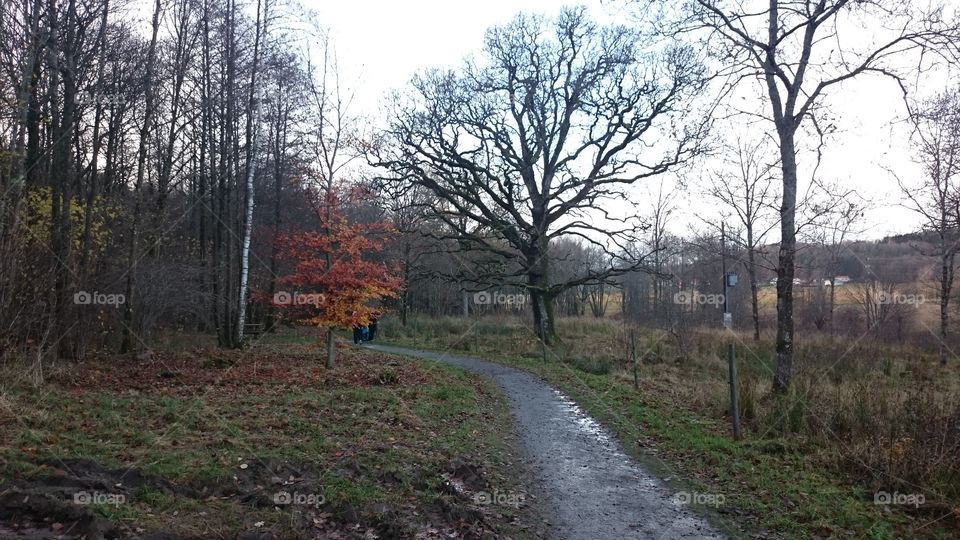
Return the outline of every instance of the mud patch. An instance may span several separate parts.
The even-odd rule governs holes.
[[[11,539],[42,539],[53,538],[78,539],[121,538],[121,532],[115,525],[97,516],[88,508],[74,504],[72,500],[65,500],[39,489],[26,489],[5,487],[0,492],[0,538]]]
[[[161,530],[145,531],[133,524],[121,525],[96,514],[95,505],[128,504],[136,501],[143,490],[199,501],[227,500],[245,507],[281,511],[289,514],[290,531],[279,533],[268,531],[236,531],[238,538],[283,538],[290,534],[300,538],[452,538],[475,539],[502,537],[491,519],[495,515],[474,501],[475,493],[489,486],[484,467],[465,458],[455,458],[439,473],[448,488],[427,505],[412,500],[406,503],[374,503],[358,506],[342,501],[329,503],[324,492],[324,473],[318,466],[270,458],[249,457],[236,462],[230,477],[217,482],[185,486],[148,474],[137,468],[110,468],[88,459],[76,458],[38,463],[39,471],[28,478],[21,478],[0,487],[0,537],[20,540],[53,538],[94,540],[105,539],[145,538],[174,540],[181,536]],[[386,489],[402,481],[395,472],[374,471],[354,457],[341,459],[330,471],[338,476],[357,481],[372,479]]]
[[[318,507],[324,503],[323,484],[323,474],[316,466],[275,459],[251,457],[239,460],[233,469],[233,476],[211,485],[197,486],[201,497],[235,498],[243,504],[262,508],[274,506],[282,508],[293,505],[302,505]]]
[[[447,467],[448,480],[462,486],[467,490],[474,491],[484,490],[488,488],[488,482],[485,480],[486,472],[483,466],[472,462],[463,457],[458,457],[453,459]]]
[[[93,510],[95,505],[121,505],[130,502],[145,488],[169,494],[189,492],[161,478],[146,474],[138,468],[123,468],[111,469],[88,459],[73,458],[62,460],[49,460],[40,463],[38,473],[29,478],[16,479],[0,487],[0,538],[122,538],[127,535],[119,526],[97,515]]]

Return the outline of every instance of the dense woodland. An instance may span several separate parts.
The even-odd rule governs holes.
[[[130,15],[140,5],[120,2],[12,3],[3,4],[4,82],[3,229],[3,333],[8,355],[23,347],[74,359],[102,346],[127,351],[146,349],[162,330],[186,329],[217,334],[223,346],[239,346],[245,322],[270,320],[274,310],[256,292],[272,297],[284,263],[280,245],[283,235],[324,225],[325,206],[332,201],[353,220],[377,221],[383,213],[367,204],[358,179],[335,176],[357,154],[352,150],[357,134],[346,115],[337,116],[343,103],[330,57],[308,58],[310,29],[267,0],[253,5],[230,2],[155,2],[146,29]],[[73,296],[79,292],[124,295],[120,305],[76,305]],[[306,30],[290,31],[295,22]]]

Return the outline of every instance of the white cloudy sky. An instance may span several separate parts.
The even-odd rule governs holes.
[[[437,66],[454,66],[466,56],[480,51],[486,28],[507,21],[520,11],[548,14],[557,13],[563,3],[549,0],[499,0],[471,1],[412,0],[400,1],[355,0],[351,1],[302,0],[306,7],[316,12],[320,24],[328,29],[339,61],[342,80],[356,90],[354,113],[376,116],[385,94],[392,89],[402,87],[417,70]],[[875,79],[849,82],[829,96],[829,103],[843,108],[838,131],[824,155],[820,176],[844,182],[872,200],[875,207],[866,217],[864,237],[875,238],[916,229],[919,222],[914,213],[900,206],[899,188],[885,168],[892,168],[903,178],[916,178],[918,170],[912,163],[907,145],[907,129],[890,123],[904,113],[899,91],[891,82]],[[679,233],[713,206],[695,194],[689,192],[681,203],[684,213],[674,226]],[[619,2],[593,0],[578,2],[589,6],[595,18],[602,20],[627,20]],[[647,186],[637,188],[638,197],[647,192]]]

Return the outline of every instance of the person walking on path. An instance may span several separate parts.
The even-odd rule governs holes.
[[[377,325],[378,321],[377,314],[371,315],[370,321],[368,326],[369,334],[368,341],[373,341],[377,330]]]
[[[353,341],[355,345],[361,344],[362,339],[362,332],[363,328],[358,324],[354,324],[353,329]]]

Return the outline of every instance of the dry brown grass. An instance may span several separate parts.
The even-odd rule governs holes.
[[[876,490],[924,493],[930,503],[948,509],[960,504],[960,358],[940,366],[930,345],[885,344],[869,335],[861,339],[804,332],[796,350],[794,381],[790,392],[782,395],[771,393],[775,352],[771,338],[753,342],[751,334],[720,329],[691,329],[681,334],[661,329],[635,328],[643,393],[671,406],[727,424],[729,401],[726,352],[729,342],[736,345],[739,374],[739,400],[747,438],[797,440],[816,446],[836,473],[849,475],[852,482]],[[609,375],[616,384],[632,385],[633,377],[628,345],[630,329],[621,321],[588,317],[561,319],[557,325],[561,340],[550,355],[584,372]],[[541,355],[538,341],[522,319],[505,317],[476,321],[465,331],[465,321],[445,318],[412,332],[422,338],[427,334],[436,337],[436,326],[444,328],[442,346],[481,354],[512,355],[536,360]]]

